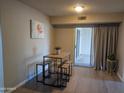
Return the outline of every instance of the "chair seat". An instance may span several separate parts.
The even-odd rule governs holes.
[[[62,65],[62,68],[68,69],[69,68],[69,64],[66,64],[66,63]]]
[[[72,64],[72,61],[68,61],[65,63],[69,64]]]

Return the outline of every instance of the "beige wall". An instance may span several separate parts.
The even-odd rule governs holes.
[[[118,73],[119,77],[123,80],[121,81],[124,81],[124,18],[123,21],[121,24],[119,32],[119,36],[118,45],[118,49],[117,54],[118,52],[119,65],[119,69]]]
[[[4,73],[5,87],[10,87],[10,88],[15,86],[21,82],[31,77],[35,74],[35,63],[41,61],[42,61],[42,56],[48,54],[51,50],[54,43],[53,38],[52,28],[49,22],[49,18],[43,14],[36,10],[25,5],[21,3],[16,0],[3,0],[2,5],[2,22],[3,30],[4,48]],[[31,39],[30,36],[30,20],[32,19],[37,20],[42,22],[45,26],[45,38],[41,39]]]
[[[86,16],[87,17],[86,20],[78,20],[78,16],[60,16],[56,17],[58,16],[52,17],[51,18],[51,23],[54,24],[80,24],[85,23],[83,24],[92,23],[104,23],[117,22],[121,22],[123,17],[123,13],[112,13],[110,14],[91,14],[83,15],[81,16]]]
[[[62,51],[66,51],[71,52],[71,56],[73,57],[71,57],[73,61],[74,57],[73,58],[74,54],[74,41],[75,33],[75,29],[73,28],[56,28],[55,31],[55,46],[59,46],[62,47]]]

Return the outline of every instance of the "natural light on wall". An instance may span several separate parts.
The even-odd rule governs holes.
[[[74,8],[77,13],[81,13],[84,9],[84,7],[79,5],[76,5]]]

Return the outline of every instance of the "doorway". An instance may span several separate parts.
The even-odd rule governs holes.
[[[90,27],[84,27],[82,28],[76,28],[76,31],[75,36],[76,34],[75,39],[75,65],[82,66],[91,67],[90,57],[91,55],[91,44],[92,32],[92,28]]]

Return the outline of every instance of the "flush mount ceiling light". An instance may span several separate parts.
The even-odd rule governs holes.
[[[79,13],[83,11],[84,9],[84,7],[79,5],[76,5],[74,8],[77,13]]]

